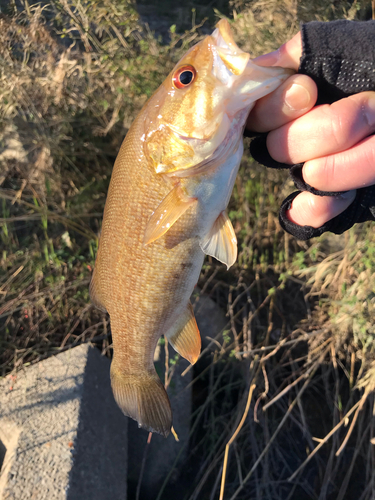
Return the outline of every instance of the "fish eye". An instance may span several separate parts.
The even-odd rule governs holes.
[[[190,85],[194,80],[196,76],[196,71],[194,67],[190,65],[186,65],[181,67],[177,69],[172,78],[173,83],[176,88],[181,89]]]

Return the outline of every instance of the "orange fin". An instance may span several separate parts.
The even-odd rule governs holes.
[[[167,437],[170,432],[172,425],[172,412],[168,396],[163,385],[156,373],[145,372],[144,374],[129,374],[117,368],[116,363],[112,361],[111,370],[111,383],[114,396],[117,403],[120,408],[125,415],[137,421],[139,426],[150,432],[155,432]]]
[[[189,302],[188,306],[177,322],[166,334],[167,339],[174,349],[178,353],[192,364],[196,362],[199,356],[201,349],[201,339],[191,303]]]
[[[97,308],[103,312],[107,312],[106,308],[105,307],[99,297],[98,288],[96,284],[96,278],[95,269],[89,286],[89,292],[91,301],[94,305]]]
[[[205,254],[212,256],[221,262],[227,265],[228,270],[235,262],[237,257],[237,239],[232,225],[228,216],[224,210],[216,220],[212,228],[202,241],[200,245]]]
[[[156,240],[166,233],[170,228],[184,213],[190,206],[197,202],[197,198],[192,198],[185,195],[180,185],[175,186],[163,200],[152,215],[148,222],[145,232],[144,239],[144,244],[146,245]]]

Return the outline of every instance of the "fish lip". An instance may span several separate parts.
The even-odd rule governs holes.
[[[250,59],[250,54],[242,50],[236,43],[233,36],[229,22],[223,17],[216,25],[216,30],[210,35],[214,42],[214,47],[217,58],[221,61],[222,64],[230,74],[229,79],[241,76],[245,70],[248,62]],[[216,78],[221,81],[220,75],[223,71],[217,68],[214,72]],[[225,84],[229,77],[225,77],[225,81],[221,82]]]

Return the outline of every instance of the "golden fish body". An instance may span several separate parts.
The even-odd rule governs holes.
[[[154,367],[153,358],[158,340],[163,333],[175,350],[193,364],[200,354],[200,336],[189,299],[198,278],[205,254],[212,255],[229,266],[233,264],[237,255],[236,237],[225,210],[231,194],[243,151],[242,133],[246,118],[256,99],[274,90],[291,73],[279,68],[260,68],[249,61],[249,55],[241,51],[233,41],[228,22],[222,19],[213,34],[192,48],[180,61],[162,85],[145,105],[131,127],[122,145],[114,166],[106,203],[98,253],[90,291],[93,302],[110,314],[114,353],[111,369],[111,381],[115,399],[124,413],[137,421],[142,428],[168,435],[172,424],[172,414],[168,397]]]

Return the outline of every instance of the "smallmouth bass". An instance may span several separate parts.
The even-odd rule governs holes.
[[[259,67],[234,42],[228,21],[222,19],[213,33],[191,48],[182,58],[140,112],[128,132],[115,162],[105,207],[98,252],[90,290],[93,304],[109,313],[113,340],[113,360],[111,366],[111,383],[115,399],[124,414],[136,420],[140,427],[167,436],[172,426],[172,413],[168,396],[155,370],[153,359],[158,340],[163,333],[174,349],[191,363],[195,363],[200,353],[201,340],[189,298],[198,279],[205,255],[211,255],[229,267],[234,264],[237,256],[237,240],[226,211],[243,151],[242,135],[247,117],[256,100],[275,90],[292,72],[283,69]]]

